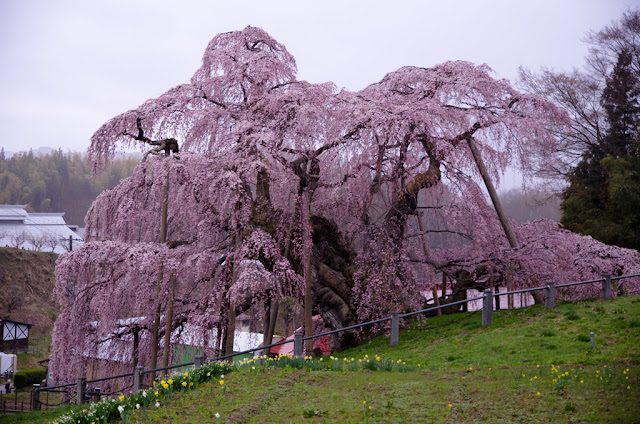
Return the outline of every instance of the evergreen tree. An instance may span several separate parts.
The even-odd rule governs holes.
[[[570,183],[564,194],[562,223],[570,230],[590,235],[602,242],[640,250],[640,150],[638,146],[640,115],[640,81],[637,74],[632,67],[632,56],[628,51],[624,50],[619,53],[617,62],[606,82],[606,86],[602,93],[601,102],[606,115],[608,126],[607,134],[599,143],[595,143],[585,151],[580,162],[569,177]]]

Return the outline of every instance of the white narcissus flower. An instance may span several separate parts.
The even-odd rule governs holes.
[[[159,401],[158,403],[157,401],[155,404],[156,407],[159,407],[160,405]]]
[[[140,409],[140,404],[136,403],[136,409]]]
[[[147,397],[147,392],[145,391],[142,392],[143,397],[147,398],[145,397]]]
[[[217,411],[215,414],[215,418],[220,418],[220,415]]]
[[[124,412],[124,408],[121,404],[120,406],[117,407],[119,408],[117,408],[120,413],[122,414]]]

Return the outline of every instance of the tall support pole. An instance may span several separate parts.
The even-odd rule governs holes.
[[[170,357],[171,335],[173,330],[172,326],[173,322],[173,312],[174,308],[175,292],[176,280],[175,273],[172,273],[170,279],[170,290],[168,303],[167,308],[165,331],[164,347],[163,354],[163,367],[167,367],[169,364]],[[167,371],[168,370],[164,370],[162,375],[166,375]]]
[[[161,309],[160,304],[160,289],[163,278],[163,265],[161,262],[159,270],[156,287],[156,308],[154,316],[154,320],[151,351],[151,368],[153,369],[157,368],[157,362],[159,338],[160,318],[160,313]],[[161,209],[160,243],[166,243],[167,226],[168,206],[169,176],[168,170],[167,173],[165,184],[163,188],[163,197]],[[155,371],[151,375],[152,380],[155,380]]]
[[[280,302],[277,300],[271,302],[270,313],[269,326],[267,330],[264,342],[264,345],[269,345],[273,343],[273,335],[275,331],[275,327],[278,316]],[[270,356],[270,348],[266,348],[263,352],[263,355]]]
[[[474,141],[473,137],[468,137],[467,140],[469,146],[475,162],[486,186],[494,206],[500,222],[511,247],[512,248],[518,248],[519,246],[514,232],[504,211],[497,193],[480,153]]]
[[[305,186],[302,195],[302,209],[303,253],[303,269],[305,282],[304,303],[304,328],[306,337],[313,335],[313,324],[312,319],[313,313],[312,286],[313,280],[311,272],[311,261],[312,247],[310,219],[310,198],[311,194],[307,185]],[[306,340],[306,349],[308,353],[313,351],[313,339]]]

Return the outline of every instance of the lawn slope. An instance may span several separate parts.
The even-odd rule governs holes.
[[[247,363],[227,375],[198,384],[184,393],[158,394],[159,406],[125,411],[126,421],[132,423],[180,422],[185,423],[457,423],[640,423],[640,297],[630,296],[607,301],[595,300],[559,304],[551,311],[539,306],[516,310],[494,312],[493,326],[482,328],[480,313],[474,312],[431,318],[420,322],[406,323],[400,334],[400,345],[390,349],[388,337],[381,337],[348,351],[318,360],[287,360]],[[27,417],[27,421],[17,416],[0,422],[47,422],[54,417]],[[590,331],[595,334],[596,349],[591,348]]]

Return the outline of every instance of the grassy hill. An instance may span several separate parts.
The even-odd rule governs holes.
[[[640,297],[629,296],[607,301],[593,300],[560,304],[551,312],[538,305],[526,309],[494,312],[492,327],[480,327],[481,315],[477,312],[431,318],[412,324],[400,333],[400,346],[389,348],[387,337],[381,337],[354,349],[319,360],[289,359],[246,363],[223,377],[214,374],[208,381],[198,382],[184,393],[178,393],[183,377],[177,375],[174,385],[154,396],[150,393],[149,407],[134,411],[135,402],[142,402],[142,396],[122,401],[128,423],[178,422],[183,423],[480,423],[640,423]],[[0,423],[27,422],[50,422],[60,411],[0,418]],[[596,350],[591,348],[589,332],[595,332]],[[156,396],[161,407],[155,407]]]
[[[54,271],[58,254],[28,251],[19,249],[0,247],[0,317],[33,324],[29,336],[29,351],[18,355],[18,369],[38,368],[38,360],[47,358],[50,352],[51,333],[53,328],[53,324],[59,312],[59,308],[52,295],[55,282]]]

